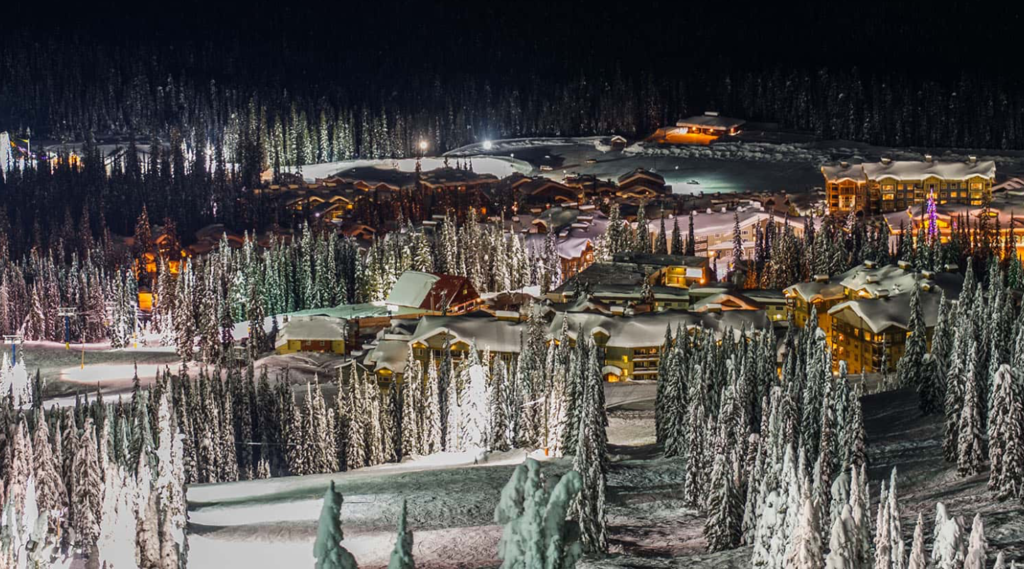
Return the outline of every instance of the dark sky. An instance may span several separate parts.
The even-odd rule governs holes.
[[[42,40],[58,34],[118,46],[142,42],[173,48],[191,42],[265,52],[270,59],[287,53],[286,60],[310,51],[356,53],[373,65],[385,65],[392,59],[422,58],[460,72],[500,72],[522,66],[564,70],[598,61],[665,71],[675,66],[726,65],[737,68],[771,65],[895,70],[932,75],[967,66],[1015,74],[1020,53],[1020,2],[983,3],[961,0],[934,2],[809,2],[801,4],[766,1],[749,4],[732,1],[596,2],[546,0],[447,2],[430,1],[340,0],[320,2],[254,0],[248,3],[188,0],[166,3],[150,0],[123,7],[111,2],[92,3],[79,10],[39,12],[38,4],[16,1],[9,23],[0,26]]]

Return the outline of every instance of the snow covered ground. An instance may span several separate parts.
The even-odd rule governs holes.
[[[189,512],[190,568],[222,568],[225,559],[248,568],[306,566],[312,562],[312,548],[321,496],[332,478],[346,498],[342,511],[345,544],[364,568],[384,567],[395,539],[395,525],[402,497],[407,498],[417,566],[426,568],[495,567],[500,528],[493,523],[493,512],[500,490],[524,455],[514,452],[493,456],[487,464],[473,465],[470,455],[440,455],[344,473],[192,487],[188,490]],[[750,547],[713,554],[704,553],[703,517],[683,506],[681,488],[683,469],[680,459],[663,459],[654,445],[653,410],[613,411],[609,419],[608,523],[611,552],[605,559],[584,559],[582,568],[739,568],[749,566]],[[981,511],[991,545],[990,564],[999,550],[1009,559],[1024,560],[1024,508],[1019,503],[999,502],[986,490],[987,475],[961,480],[941,456],[942,425],[939,416],[923,417],[917,409],[917,394],[903,391],[864,397],[872,495],[877,499],[879,482],[898,466],[902,525],[908,547],[918,511],[924,512],[930,537],[935,501],[942,500],[951,512],[968,520]],[[557,475],[571,467],[571,459],[553,459],[543,463],[543,472]]]
[[[920,160],[925,152],[933,154],[936,160],[965,160],[968,155],[976,155],[980,160],[996,160],[1000,178],[1024,174],[1024,153],[1017,151],[926,149],[902,149],[872,146],[848,141],[820,141],[800,143],[731,142],[708,145],[672,146],[662,147],[641,143],[632,144],[621,151],[610,149],[608,137],[552,138],[535,137],[492,141],[488,149],[480,142],[455,149],[445,154],[454,157],[473,157],[475,170],[480,156],[506,157],[525,162],[532,167],[527,173],[559,180],[569,174],[591,174],[603,179],[612,179],[640,167],[659,173],[671,184],[675,193],[691,194],[748,191],[776,191],[799,192],[822,186],[821,164],[842,161],[877,161],[884,155],[897,159]]]
[[[325,178],[358,167],[375,167],[385,169],[395,169],[405,172],[414,172],[417,161],[416,157],[390,160],[351,160],[308,165],[302,167],[301,172],[304,180],[311,182],[318,178]],[[480,174],[491,174],[499,178],[503,178],[517,172],[527,174],[533,169],[528,163],[508,157],[496,156],[481,156],[473,158],[473,171]],[[436,157],[425,157],[418,160],[424,172],[442,168],[444,164],[444,159]],[[298,171],[293,166],[283,170],[291,172]],[[454,167],[454,161],[450,161],[450,165]]]
[[[345,498],[341,511],[345,539],[342,544],[354,554],[361,567],[385,567],[396,537],[395,530],[402,497],[408,501],[408,523],[414,534],[414,554],[418,567],[483,567],[499,565],[496,554],[501,528],[493,523],[493,512],[502,488],[516,466],[526,458],[523,451],[494,454],[484,463],[474,465],[475,456],[468,454],[432,455],[393,465],[384,465],[343,473],[189,487],[189,569],[223,569],[224,560],[230,559],[234,565],[251,569],[312,566],[312,549],[323,493],[332,479]],[[568,460],[545,461],[543,468],[546,473],[560,474],[570,467]]]

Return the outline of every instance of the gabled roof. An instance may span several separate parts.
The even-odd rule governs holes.
[[[439,334],[447,334],[451,343],[460,342],[476,346],[477,350],[488,350],[495,352],[518,353],[521,348],[521,332],[526,329],[524,323],[519,321],[500,320],[483,311],[459,316],[426,316],[421,318],[409,343],[423,342]]]
[[[406,271],[400,277],[386,300],[386,304],[401,307],[413,308],[441,312],[454,305],[459,305],[479,298],[477,291],[468,278],[460,276],[427,273],[415,271]]]
[[[893,327],[904,330],[908,330],[910,314],[910,302],[912,294],[908,293],[892,297],[882,298],[868,298],[843,302],[831,308],[829,314],[836,317],[845,311],[850,311],[860,319],[874,333],[881,333]],[[921,309],[926,328],[933,328],[937,322],[941,292],[936,290],[926,291],[922,290],[920,294]]]
[[[804,302],[813,303],[821,301],[838,300],[844,297],[844,287],[839,282],[815,282],[799,282],[783,290],[785,294],[800,297]]]
[[[637,168],[634,170],[621,175],[620,175],[617,181],[619,185],[625,184],[635,179],[641,178],[650,180],[662,186],[665,185],[665,181],[664,177],[656,173],[647,170],[643,168]]]

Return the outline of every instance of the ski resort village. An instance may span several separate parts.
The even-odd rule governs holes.
[[[361,6],[183,6],[173,14],[146,5],[0,22],[0,474],[0,569],[1011,569],[1024,563],[1024,73],[1010,66],[991,69],[992,53],[1017,53],[1018,6],[975,11],[954,1],[917,9],[823,4],[791,15],[785,7],[513,4],[444,9],[390,0]],[[952,48],[950,37],[985,38]]]

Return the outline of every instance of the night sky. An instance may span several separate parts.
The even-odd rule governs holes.
[[[563,72],[611,62],[626,70],[657,70],[665,74],[680,66],[754,68],[763,66],[853,68],[938,76],[960,67],[1019,75],[1014,59],[1019,52],[1020,4],[954,0],[943,2],[810,2],[802,6],[796,3],[760,2],[748,6],[733,2],[596,2],[592,1],[444,2],[416,1],[350,2],[213,2],[188,0],[165,5],[142,1],[127,7],[95,2],[78,10],[41,14],[36,6],[19,3],[8,9],[14,14],[4,25],[7,41],[62,41],[122,48],[142,43],[174,50],[192,44],[216,47],[223,56],[258,57],[286,72],[324,75],[417,60],[450,74],[502,74],[517,70]],[[302,69],[304,60],[327,53],[335,54],[335,67],[311,69]],[[221,72],[230,73],[230,63]]]

